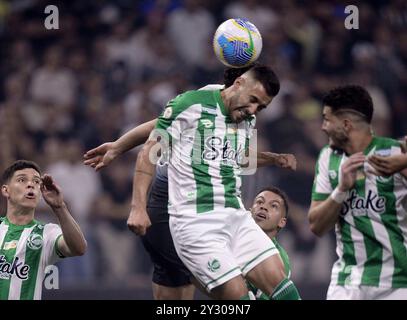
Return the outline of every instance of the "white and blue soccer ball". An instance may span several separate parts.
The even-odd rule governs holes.
[[[256,26],[246,19],[240,18],[236,18],[227,20],[221,24],[220,24],[215,33],[213,40],[213,45],[214,51],[218,59],[226,66],[237,68],[248,66],[257,60],[262,50],[262,38],[260,33]]]

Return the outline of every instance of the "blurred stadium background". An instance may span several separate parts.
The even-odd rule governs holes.
[[[61,290],[44,290],[44,299],[151,299],[151,264],[138,238],[127,230],[126,223],[129,207],[133,171],[137,150],[126,155],[98,174],[82,164],[83,152],[104,142],[112,141],[131,128],[157,116],[167,101],[178,93],[210,83],[221,83],[223,68],[213,54],[211,42],[214,31],[219,23],[231,17],[246,17],[256,25],[262,34],[264,47],[259,61],[273,65],[282,82],[282,90],[269,108],[258,116],[259,149],[296,154],[299,167],[295,173],[278,169],[260,169],[255,176],[245,177],[243,194],[247,207],[259,188],[272,184],[280,187],[288,193],[292,207],[288,225],[279,237],[291,258],[294,279],[304,299],[323,299],[328,285],[332,263],[336,259],[333,233],[318,240],[309,230],[306,215],[309,203],[315,162],[320,148],[327,142],[320,129],[322,94],[340,83],[357,83],[366,86],[373,97],[375,108],[374,124],[376,134],[399,138],[407,133],[407,2],[402,0],[386,1],[270,1],[252,0],[230,1],[204,0],[108,0],[66,1],[19,0],[9,1],[0,0],[0,171],[14,160],[22,158],[37,161],[61,186],[71,211],[84,230],[89,244],[88,252],[84,257],[69,259],[59,264]],[[44,27],[45,7],[51,3],[59,8],[59,30],[48,30]],[[344,26],[346,4],[356,5],[359,10],[359,30],[347,30]],[[43,203],[37,213],[38,220],[52,221],[52,215]],[[0,213],[5,214],[3,199]]]

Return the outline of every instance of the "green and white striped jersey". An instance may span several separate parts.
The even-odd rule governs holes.
[[[331,284],[357,286],[362,285],[389,288],[407,288],[407,181],[400,173],[389,177],[379,177],[363,170],[358,172],[357,180],[350,192],[342,207],[340,217],[335,229],[336,233],[337,245],[336,251],[339,258],[335,263],[332,271]],[[312,196],[313,201],[321,201],[326,199],[338,184],[341,164],[348,158],[345,154],[337,153],[327,146],[321,152],[317,163]],[[401,153],[399,142],[389,138],[375,137],[363,153],[367,155],[377,154],[386,156]]]
[[[240,169],[240,163],[248,145],[254,127],[255,117],[237,124],[232,122],[229,116],[221,98],[220,90],[200,90],[186,92],[170,101],[157,122],[156,129],[164,130],[168,134],[170,149],[168,170],[169,188],[169,212],[183,210],[196,213],[202,213],[212,211],[216,208],[243,208],[240,191],[241,184]]]
[[[59,258],[56,248],[56,244],[58,239],[62,234],[61,228],[55,224],[44,224],[34,220],[26,225],[14,225],[5,217],[0,217],[0,300],[37,300],[41,299],[42,287],[45,269],[49,265],[54,264]]]

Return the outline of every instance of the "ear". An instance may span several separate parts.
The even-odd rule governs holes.
[[[346,131],[350,131],[353,127],[353,124],[351,120],[346,118],[342,120],[344,121],[343,122],[344,128]]]
[[[244,85],[244,84],[246,80],[244,77],[240,76],[238,77],[234,80],[234,87],[235,85],[237,89],[238,88],[243,85]]]
[[[1,190],[3,196],[7,198],[9,197],[8,186],[6,185],[2,185]]]
[[[278,224],[278,227],[281,229],[285,227],[287,222],[287,218],[283,217],[284,218],[281,218]]]

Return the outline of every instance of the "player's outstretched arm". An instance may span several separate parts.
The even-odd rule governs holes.
[[[62,193],[59,187],[54,182],[50,175],[45,174],[42,178],[41,191],[44,199],[58,218],[62,232],[62,237],[59,238],[57,245],[59,251],[66,257],[83,255],[86,251],[87,245],[85,238],[79,226],[70,213],[63,199]]]
[[[264,166],[276,166],[293,170],[296,170],[297,162],[295,155],[291,154],[281,154],[269,152],[258,152],[257,155],[257,163],[259,167]]]
[[[108,142],[88,151],[84,155],[84,164],[92,167],[97,171],[109,165],[115,158],[133,148],[145,142],[153,129],[156,125],[157,119],[152,120],[144,123],[134,128],[126,133],[114,142]]]
[[[157,142],[153,140],[148,140],[138,154],[133,181],[133,192],[132,196],[131,209],[127,223],[129,229],[138,235],[145,235],[147,228],[152,224],[146,211],[148,191],[152,181],[153,175],[155,171],[155,165],[150,160],[150,154],[154,146]]]
[[[249,155],[244,157],[243,161],[241,165],[244,168],[249,167],[250,164],[256,163],[257,167],[272,166],[276,166],[293,170],[296,170],[297,162],[296,157],[292,154],[281,154],[270,152],[265,151],[261,152],[255,151],[254,149],[249,147]]]

